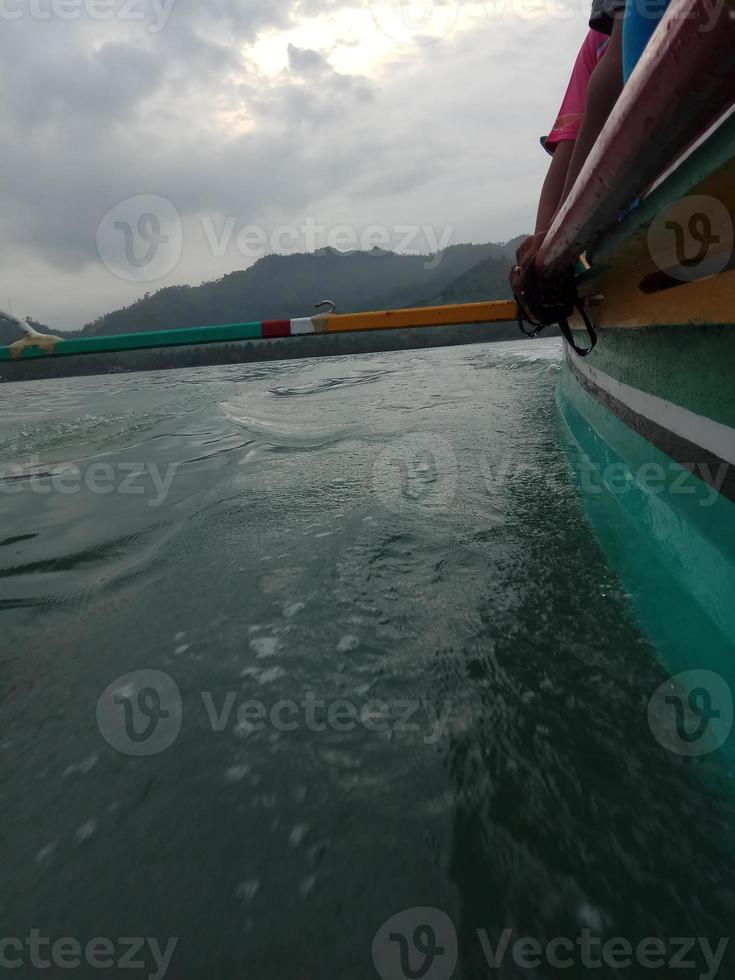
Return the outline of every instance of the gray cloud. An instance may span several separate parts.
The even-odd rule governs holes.
[[[176,3],[164,28],[154,33],[155,6],[139,4],[144,19],[133,21],[39,21],[26,17],[0,24],[0,81],[4,95],[0,110],[0,296],[12,295],[16,308],[62,328],[74,326],[146,290],[117,280],[98,261],[95,232],[100,219],[118,200],[142,194],[164,195],[178,208],[189,231],[181,264],[159,285],[216,277],[248,263],[240,254],[212,255],[201,229],[201,218],[270,225],[313,217],[324,224],[393,225],[415,222],[453,228],[453,241],[507,238],[529,226],[545,162],[536,140],[555,114],[574,53],[584,31],[582,18],[563,23],[484,19],[476,29],[453,32],[439,44],[390,47],[376,71],[335,71],[331,49],[289,45],[284,70],[265,76],[253,60],[251,45],[266,30],[282,30],[308,16],[359,8],[333,0],[273,4],[254,0],[201,0],[196,4]]]

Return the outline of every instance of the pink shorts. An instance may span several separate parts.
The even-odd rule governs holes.
[[[568,140],[575,141],[578,137],[586,106],[588,86],[592,73],[599,62],[610,40],[609,36],[598,31],[591,29],[584,41],[577,58],[568,87],[558,116],[550,134],[542,142],[546,150],[552,154],[559,143]]]

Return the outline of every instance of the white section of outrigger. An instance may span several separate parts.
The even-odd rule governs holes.
[[[0,309],[0,319],[18,326],[28,337],[38,337],[42,336],[29,324],[27,320],[18,317],[13,314]]]

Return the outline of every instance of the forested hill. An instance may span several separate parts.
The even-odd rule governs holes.
[[[341,253],[330,248],[309,254],[266,256],[250,268],[201,285],[168,287],[148,295],[130,306],[105,315],[83,329],[85,335],[101,335],[312,315],[316,303],[327,298],[336,302],[338,313],[509,297],[507,276],[518,242],[504,244],[456,245],[434,256],[404,255],[382,251]]]
[[[130,306],[105,315],[77,332],[64,332],[66,338],[83,335],[106,335],[150,330],[312,315],[316,303],[324,299],[334,300],[340,312],[457,303],[509,298],[508,274],[519,239],[506,244],[456,245],[435,256],[412,256],[380,251],[341,253],[329,248],[315,253],[263,258],[250,268],[201,285],[168,287],[148,295]],[[19,328],[0,320],[0,346],[8,345],[21,338]],[[30,323],[42,333],[60,332],[29,318]]]
[[[432,297],[431,305],[443,305],[461,303],[483,302],[489,299],[512,299],[512,293],[509,281],[509,273],[513,259],[488,257],[456,279]]]

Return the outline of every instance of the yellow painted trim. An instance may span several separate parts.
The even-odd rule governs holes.
[[[26,336],[10,345],[11,355],[13,359],[19,359],[25,349],[37,347],[42,349],[52,355],[55,351],[56,346],[63,339],[57,336],[45,335],[35,335],[33,336]]]
[[[395,310],[338,315],[332,315],[329,320],[327,329],[329,333],[339,332],[437,326],[508,321],[516,320],[516,305],[514,301],[496,301],[490,302],[452,305],[446,306]]]
[[[588,311],[595,326],[602,328],[637,328],[649,326],[700,324],[735,324],[735,270],[726,271],[714,277],[646,295],[639,288],[642,280],[650,274],[662,271],[652,258],[648,243],[648,228],[643,228],[601,260],[601,265],[610,266],[610,270],[585,284],[581,295],[595,298]],[[701,182],[691,193],[710,196],[724,204],[735,223],[735,159]],[[582,328],[581,319],[576,316],[572,326]]]
[[[651,326],[698,324],[735,324],[735,270],[723,273],[713,278],[685,284],[653,294],[643,294],[638,287],[642,277],[657,270],[652,262],[613,271],[595,281],[594,293],[602,298],[594,300],[588,311],[594,325],[599,328],[637,328]],[[581,320],[577,316],[573,325],[581,327]]]

